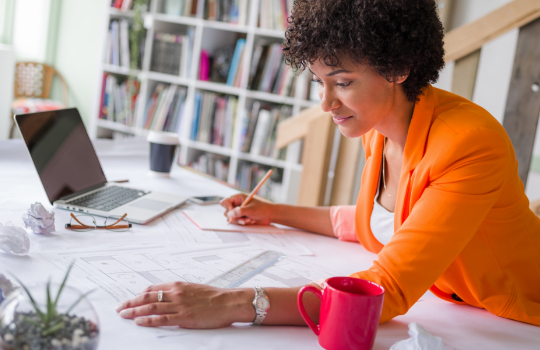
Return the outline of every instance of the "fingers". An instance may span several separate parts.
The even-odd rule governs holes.
[[[135,319],[135,323],[140,326],[149,327],[172,326],[178,325],[179,322],[174,315],[166,314],[162,315],[153,317],[140,317]]]
[[[242,217],[233,219],[228,217],[229,221],[230,224],[243,225],[249,225],[256,224],[256,221],[252,219],[246,217]]]
[[[115,309],[118,313],[122,310],[132,308],[146,304],[158,302],[158,293],[160,290],[164,291],[163,296],[163,301],[170,301],[166,292],[171,290],[176,286],[182,285],[182,282],[169,282],[167,283],[157,284],[149,287],[144,290],[141,294],[134,298],[119,304]]]
[[[175,313],[174,307],[171,306],[171,303],[161,302],[153,303],[146,305],[130,308],[122,310],[119,314],[122,318],[131,319],[138,317],[144,316],[157,315],[162,315]]]
[[[242,193],[238,193],[238,194],[232,196],[228,198],[223,199],[220,203],[221,207],[222,206],[228,211],[236,207],[240,206],[243,202],[247,195]]]

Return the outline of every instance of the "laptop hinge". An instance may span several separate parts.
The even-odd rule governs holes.
[[[56,200],[56,201],[61,200],[65,201],[83,194],[94,190],[103,187],[105,187],[107,183],[100,183],[102,184],[95,185],[87,188],[83,190],[78,191],[69,195],[62,197]]]

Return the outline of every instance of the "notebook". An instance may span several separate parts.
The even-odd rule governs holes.
[[[182,212],[198,227],[203,230],[220,231],[248,232],[251,233],[284,233],[284,230],[272,225],[237,225],[228,223],[227,218],[220,212],[185,210]]]

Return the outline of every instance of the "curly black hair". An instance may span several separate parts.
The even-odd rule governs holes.
[[[389,81],[393,81],[396,77],[409,74],[402,86],[409,101],[415,101],[429,83],[435,83],[439,76],[439,72],[444,66],[443,27],[438,16],[435,0],[296,0],[293,6],[292,13],[288,20],[289,26],[285,33],[286,40],[283,45],[283,52],[287,63],[297,69],[303,70],[320,58],[328,66],[339,66],[341,57],[347,56],[362,64],[367,64],[376,69],[378,73]]]

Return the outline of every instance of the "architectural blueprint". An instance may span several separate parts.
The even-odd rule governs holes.
[[[103,290],[117,303],[133,297],[141,292],[150,285],[172,281],[182,281],[198,283],[203,283],[266,250],[260,247],[249,244],[240,244],[236,245],[204,246],[180,246],[170,249],[158,245],[152,246],[129,247],[118,249],[53,253],[42,253],[41,255],[63,270],[72,263],[75,264],[72,275],[81,283],[93,288],[97,287]],[[330,277],[338,273],[302,260],[310,258],[290,257],[279,262],[243,284],[244,288],[259,285],[269,287],[290,287],[303,285],[315,280]]]

